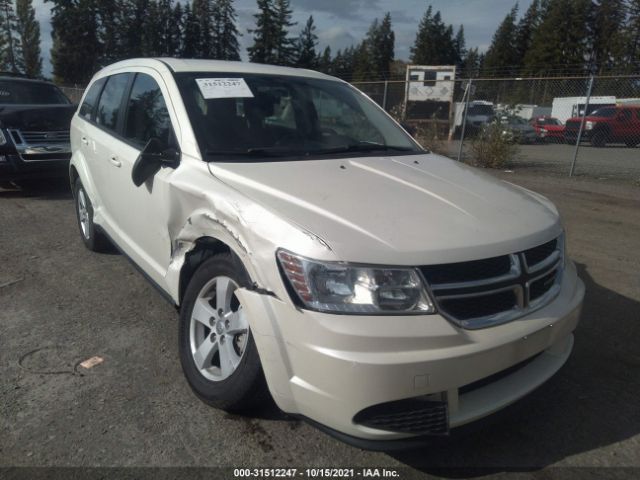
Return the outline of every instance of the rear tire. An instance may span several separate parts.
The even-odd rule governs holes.
[[[96,226],[93,221],[93,208],[88,195],[79,179],[75,181],[74,190],[74,199],[76,215],[81,237],[84,244],[89,250],[96,252],[103,252],[109,250],[110,243],[106,236]]]
[[[180,359],[184,373],[191,388],[202,401],[212,406],[231,412],[240,412],[269,404],[269,394],[256,347],[246,314],[243,314],[242,306],[234,292],[239,288],[252,286],[249,276],[239,261],[229,253],[222,253],[210,257],[196,270],[187,287],[180,310],[179,345]]]

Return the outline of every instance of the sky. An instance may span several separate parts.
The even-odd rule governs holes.
[[[433,6],[434,12],[439,10],[445,23],[453,25],[456,31],[460,23],[464,25],[467,47],[479,47],[482,52],[488,47],[495,29],[517,0],[304,0],[291,0],[293,19],[298,24],[291,29],[292,36],[297,36],[302,29],[309,15],[313,15],[317,30],[320,52],[329,44],[334,54],[338,50],[357,43],[363,38],[375,17],[381,19],[386,12],[390,12],[396,39],[395,58],[407,60],[410,54],[410,48],[414,43],[418,25],[429,4]],[[51,38],[50,13],[51,3],[46,3],[42,0],[32,0],[41,28],[43,67],[45,76],[51,75],[50,52],[52,42]],[[238,27],[242,35],[240,39],[243,59],[246,59],[246,48],[252,44],[252,36],[246,31],[254,25],[253,14],[257,12],[256,0],[235,0],[235,5],[238,15]],[[521,14],[529,5],[532,0],[519,0]]]

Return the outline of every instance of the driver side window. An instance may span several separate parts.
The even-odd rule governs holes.
[[[137,73],[129,96],[124,128],[124,137],[142,149],[151,138],[157,138],[165,145],[170,145],[175,142],[167,107],[161,91],[155,80],[147,74]]]

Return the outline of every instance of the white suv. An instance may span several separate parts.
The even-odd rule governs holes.
[[[312,71],[236,62],[165,59],[139,59],[120,62],[101,70],[92,80],[71,125],[72,157],[70,171],[82,239],[89,249],[100,250],[108,237],[180,310],[179,345],[183,371],[195,393],[210,405],[237,412],[260,404],[271,395],[281,410],[304,417],[343,439],[361,445],[425,435],[440,435],[510,404],[549,379],[570,355],[584,292],[573,263],[566,257],[563,229],[556,209],[546,198],[425,150],[374,102],[347,83]]]

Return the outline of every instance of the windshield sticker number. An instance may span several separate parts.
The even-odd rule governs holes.
[[[196,79],[197,84],[204,98],[205,99],[228,98],[251,98],[255,97],[243,78],[204,78],[202,79]]]

